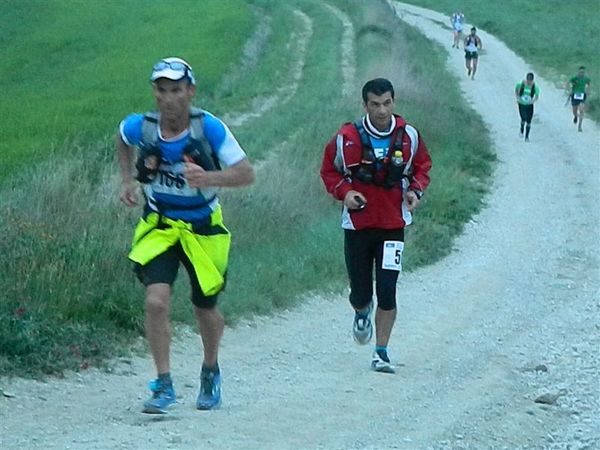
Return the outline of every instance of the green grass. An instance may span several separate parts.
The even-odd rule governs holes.
[[[139,0],[88,2],[53,0],[42,2],[12,0],[2,6],[4,17],[0,38],[3,45],[3,56],[0,62],[0,90],[4,94],[0,106],[0,115],[3,119],[3,138],[0,144],[3,163],[0,167],[0,179],[22,168],[35,154],[42,158],[52,148],[55,153],[66,154],[67,149],[58,144],[70,137],[83,136],[90,141],[101,138],[116,128],[117,119],[132,111],[142,111],[152,108],[153,102],[147,82],[152,64],[162,57],[176,54],[185,58],[194,66],[199,83],[199,90],[212,90],[227,71],[231,70],[240,57],[242,45],[251,32],[254,21],[246,3],[240,0],[205,0],[200,3],[194,0],[180,0],[175,5]]]
[[[579,66],[586,66],[588,75],[592,80],[592,92],[587,103],[587,111],[596,121],[600,121],[600,54],[598,47],[600,40],[600,3],[596,0],[580,0],[576,2],[567,2],[560,0],[534,0],[526,2],[518,0],[491,1],[487,0],[464,0],[458,3],[444,0],[407,0],[407,3],[436,10],[451,15],[455,8],[460,7],[467,21],[499,38],[543,75],[549,77],[562,87],[576,73]],[[448,35],[448,44],[452,43],[450,29]]]
[[[114,275],[131,273],[131,268],[125,258],[130,238],[123,233],[115,233],[113,227],[126,228],[132,226],[135,220],[130,211],[124,211],[116,202],[116,186],[108,171],[116,169],[108,152],[109,142],[83,145],[71,141],[65,147],[71,152],[72,159],[56,158],[24,170],[15,181],[15,185],[27,187],[2,193],[3,201],[0,207],[0,226],[4,231],[0,239],[0,290],[4,299],[0,304],[0,318],[9,325],[0,332],[0,373],[17,373],[21,374],[52,373],[97,363],[115,353],[115,345],[142,331],[142,300],[132,277]]]
[[[340,95],[340,50],[341,22],[317,0],[257,0],[231,20],[253,24],[253,11],[269,15],[272,28],[257,50],[258,63],[231,77],[225,67],[235,67],[237,60],[220,66],[223,70],[212,81],[204,80],[198,98],[200,105],[217,114],[246,110],[254,101],[293,81],[293,52],[299,52],[298,39],[290,39],[289,30],[302,30],[305,21],[293,11],[297,8],[312,19],[312,36],[307,46],[303,74],[294,96],[273,105],[264,115],[232,129],[257,167],[257,180],[253,187],[222,191],[225,222],[234,234],[228,285],[221,302],[228,324],[253,313],[268,314],[275,308],[290,308],[311,292],[343,291],[347,282],[343,262],[340,205],[327,195],[318,174],[324,146],[343,122],[361,116],[360,89],[365,80],[377,75],[389,76],[396,85],[397,111],[420,129],[433,155],[432,183],[408,239],[405,265],[408,270],[432,262],[451,251],[452,241],[467,220],[479,210],[494,160],[481,120],[463,104],[456,81],[444,72],[444,53],[413,30],[392,19],[385,2],[331,1],[350,16],[357,31],[356,49],[359,55],[355,93],[348,99]],[[0,303],[0,321],[11,324],[0,336],[0,373],[25,374],[54,373],[100,363],[142,328],[143,289],[135,280],[126,257],[138,210],[129,210],[116,201],[119,184],[111,135],[118,122],[127,112],[151,108],[150,88],[146,83],[148,65],[156,56],[125,49],[113,55],[113,67],[139,67],[139,72],[117,102],[106,108],[104,135],[93,135],[79,129],[52,128],[49,147],[34,147],[18,156],[12,152],[13,165],[22,170],[4,178],[4,187],[0,187],[0,255],[0,290],[7,300]],[[78,103],[96,105],[98,92],[110,92],[115,85],[113,72],[97,67],[94,90],[77,92]],[[175,287],[173,319],[192,324],[186,274],[182,273]],[[57,37],[63,61],[79,61],[88,50]],[[80,27],[81,39],[96,41],[95,54],[105,54],[113,41],[86,36],[86,29]],[[109,16],[93,15],[113,34],[126,33]],[[57,97],[52,107],[66,115],[74,100],[70,96]],[[50,22],[36,21],[38,36],[52,33]],[[34,90],[44,77],[28,79],[25,85]],[[81,17],[76,4],[69,3],[73,19]],[[153,50],[152,40],[161,37],[147,34],[145,45]],[[62,4],[48,3],[46,7],[60,10]],[[87,123],[79,111],[75,123]],[[242,39],[233,53],[240,58]],[[9,52],[19,43],[9,40]],[[430,95],[441,84],[445,90]],[[30,155],[37,164],[25,164]],[[45,148],[52,158],[42,158]],[[93,58],[88,62],[90,72],[94,66]],[[17,102],[11,93],[6,101]]]

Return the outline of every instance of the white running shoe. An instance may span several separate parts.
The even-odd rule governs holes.
[[[374,351],[372,357],[371,366],[372,370],[378,372],[394,374],[396,370],[395,366],[391,364],[387,355],[381,355],[376,351]]]
[[[355,341],[360,345],[364,345],[370,342],[373,334],[373,328],[371,320],[372,307],[372,302],[365,311],[355,312],[355,315],[353,325],[353,336]]]

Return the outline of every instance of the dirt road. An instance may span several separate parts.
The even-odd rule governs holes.
[[[0,396],[0,449],[137,449],[160,448],[187,449],[504,449],[600,449],[600,325],[598,236],[599,224],[599,129],[587,120],[582,134],[577,132],[561,92],[539,75],[535,80],[542,90],[529,144],[518,139],[518,113],[512,97],[515,84],[530,67],[491,35],[480,32],[486,51],[474,82],[465,76],[462,52],[451,48],[451,32],[442,25],[448,18],[410,6],[392,3],[399,16],[448,49],[448,69],[459,78],[466,97],[487,123],[500,160],[485,210],[467,226],[452,255],[435,265],[401,277],[399,285],[399,319],[390,345],[391,355],[400,368],[396,376],[369,372],[370,347],[355,347],[350,334],[352,314],[346,298],[316,297],[294,311],[227,330],[220,359],[224,377],[223,407],[218,411],[200,412],[193,409],[200,356],[196,334],[184,331],[174,344],[173,372],[180,403],[171,416],[158,417],[139,414],[145,383],[153,372],[151,360],[143,357],[121,362],[108,374],[94,370],[45,383],[26,380],[0,380],[6,396]]]

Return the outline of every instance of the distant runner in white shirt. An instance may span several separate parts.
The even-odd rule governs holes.
[[[461,11],[457,11],[452,14],[450,21],[452,25],[453,31],[453,43],[452,47],[459,49],[459,42],[461,38],[465,19],[464,15]]]

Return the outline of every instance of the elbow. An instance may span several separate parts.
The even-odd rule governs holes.
[[[248,170],[247,177],[247,185],[253,184],[255,180],[255,172],[253,167],[251,165]]]
[[[246,158],[228,169],[232,175],[228,177],[230,181],[226,184],[231,187],[239,187],[248,185],[252,184],[255,180],[255,172],[253,167]]]
[[[244,167],[243,173],[242,171],[242,176],[240,177],[242,186],[243,185],[250,185],[254,183],[255,179],[255,171],[252,165],[248,164]]]

